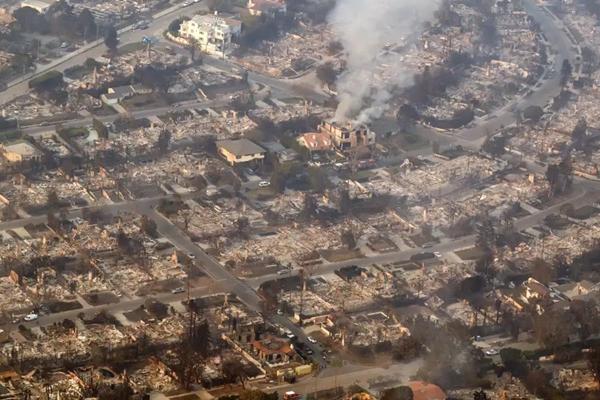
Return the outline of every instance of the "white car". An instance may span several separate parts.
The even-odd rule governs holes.
[[[34,313],[30,313],[32,314],[27,314],[24,318],[23,317],[24,321],[33,321],[38,319],[38,315]]]
[[[172,290],[171,291],[172,294],[177,294],[185,292],[185,289],[183,287],[179,287],[177,288],[176,288]]]
[[[317,340],[310,336],[307,337],[307,338],[309,342],[313,343],[314,344],[318,343],[317,342]]]
[[[432,253],[436,256],[434,257],[441,258],[442,256],[442,254],[440,252],[436,251],[435,251]]]
[[[500,352],[496,349],[493,348],[486,350],[485,349],[484,353],[489,356],[498,355],[499,353]]]
[[[270,182],[268,181],[262,181],[260,182],[259,182],[258,186],[262,188],[270,186]]]

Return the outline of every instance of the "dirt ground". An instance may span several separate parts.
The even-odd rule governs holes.
[[[359,258],[363,258],[364,256],[359,249],[350,250],[346,249],[337,249],[333,250],[324,250],[320,251],[323,258],[330,262],[339,262]]]

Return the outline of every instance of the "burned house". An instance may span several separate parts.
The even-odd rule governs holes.
[[[276,337],[271,335],[267,335],[261,339],[253,341],[252,346],[253,351],[259,360],[270,366],[274,366],[287,364],[290,361],[294,354],[293,345],[286,339]]]
[[[327,134],[331,139],[335,147],[342,152],[346,152],[363,148],[368,148],[374,145],[376,140],[376,134],[364,125],[355,125],[348,123],[342,125],[335,122],[331,122],[323,121],[319,127],[319,132]]]

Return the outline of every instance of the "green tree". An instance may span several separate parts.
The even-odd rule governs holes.
[[[307,193],[305,193],[302,213],[303,217],[308,220],[309,219],[313,217],[316,213],[317,208],[317,204],[314,198],[311,194]]]
[[[572,73],[572,66],[569,60],[568,59],[564,59],[561,68],[561,85],[564,86],[566,85],[571,77]]]
[[[181,27],[181,25],[184,21],[189,20],[189,17],[182,17],[174,20],[169,24],[168,28],[168,32],[172,35],[176,37],[180,36],[179,35],[179,31]]]
[[[156,143],[156,147],[159,153],[159,154],[163,155],[167,153],[170,144],[171,138],[171,132],[165,129],[160,133]]]
[[[507,138],[503,135],[496,135],[490,137],[486,139],[482,146],[482,150],[486,151],[486,152],[495,157],[498,157],[502,155],[506,152],[505,147],[507,142]]]
[[[571,137],[575,148],[581,150],[585,145],[587,134],[588,126],[585,117],[583,117],[578,120],[578,122],[572,132]]]
[[[588,301],[582,300],[573,300],[570,304],[570,308],[573,316],[577,324],[577,330],[580,340],[586,340],[589,336],[597,334],[600,332],[600,317],[597,312],[597,306],[593,299]]]
[[[111,26],[107,28],[107,29],[104,36],[104,42],[106,46],[113,55],[115,55],[117,51],[117,49],[119,42],[118,35],[117,31],[114,26]]]
[[[97,30],[97,26],[94,17],[88,8],[84,8],[79,15],[77,23],[78,25],[78,29],[83,38],[87,40],[94,38],[96,34]]]
[[[494,227],[492,222],[489,217],[483,220],[477,227],[477,236],[476,243],[479,248],[490,251],[493,249],[496,239],[496,235]]]
[[[97,132],[99,137],[103,139],[108,139],[109,133],[108,129],[104,123],[96,118],[94,118],[92,124],[94,129]]]
[[[13,16],[21,30],[27,32],[40,32],[40,25],[44,25],[45,23],[44,17],[35,9],[30,7],[22,7],[17,9],[13,12]]]
[[[317,67],[316,72],[317,78],[324,84],[331,86],[335,83],[337,78],[337,74],[331,62],[326,63],[321,65]]]
[[[216,11],[220,13],[226,13],[231,11],[232,5],[231,0],[208,0],[207,2],[207,6],[210,12],[213,13]]]
[[[542,108],[538,106],[532,105],[533,106],[529,106],[524,110],[523,115],[524,118],[533,122],[536,123],[540,120],[544,113],[543,109]]]
[[[549,164],[547,167],[545,175],[547,180],[548,180],[550,192],[552,194],[556,192],[556,188],[559,181],[560,175],[560,171],[557,164]]]
[[[344,244],[348,250],[352,250],[355,249],[357,244],[355,235],[353,231],[349,229],[345,230],[341,233],[341,240],[342,244]]]
[[[228,358],[223,361],[222,366],[222,373],[225,380],[229,383],[235,383],[239,381],[245,389],[245,384],[247,376],[244,366],[238,358]]]
[[[286,183],[286,174],[280,169],[276,169],[273,173],[270,179],[270,187],[275,191],[278,193],[282,193],[285,189]]]
[[[551,309],[534,318],[534,322],[533,326],[534,330],[534,335],[537,341],[544,346],[550,349],[554,349],[567,343],[569,339],[570,330],[573,325],[571,315],[563,311],[564,310]]]
[[[500,355],[502,362],[508,371],[510,371],[514,376],[518,377],[522,377],[526,376],[528,370],[526,360],[521,350],[516,349],[512,348],[504,348],[500,350]]]

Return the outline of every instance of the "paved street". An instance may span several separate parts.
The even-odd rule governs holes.
[[[28,91],[28,81],[34,77],[51,70],[56,70],[61,72],[71,67],[84,63],[87,58],[96,58],[102,56],[107,50],[102,39],[86,45],[74,52],[66,55],[44,66],[40,66],[36,71],[19,78],[8,84],[8,89],[0,93],[0,103],[5,103],[19,96]],[[179,17],[187,15],[191,15],[205,7],[201,2],[187,7],[183,7],[179,4],[157,14],[157,15],[146,30],[133,30],[131,25],[119,31],[119,36],[120,44],[135,43],[141,42],[144,36],[155,36],[162,39],[162,33],[167,29],[170,22]]]
[[[193,255],[195,261],[217,285],[217,291],[233,293],[253,310],[261,311],[261,299],[255,290],[264,282],[281,276],[275,274],[247,280],[240,280],[225,267],[208,255],[183,232],[155,210],[159,200],[171,197],[167,195],[158,197],[93,207],[113,214],[128,211],[147,215],[156,222],[159,232],[181,251]],[[493,117],[481,120],[473,127],[443,134],[424,126],[415,128],[428,137],[443,135],[450,142],[477,149],[488,134],[515,121],[514,111],[533,104],[543,105],[552,99],[560,90],[558,72],[553,78],[541,80],[541,84],[532,94],[493,113]],[[404,382],[420,365],[416,362],[410,365],[396,364],[388,369],[376,368],[338,371],[334,368],[328,369],[317,378],[311,378],[292,386],[284,386],[285,390],[294,389],[301,393],[359,382],[368,386],[370,379],[380,376],[393,376]],[[380,255],[374,257],[320,265],[316,269],[315,274],[327,273],[348,265],[368,265],[374,263],[388,263],[407,259],[420,252],[429,251],[449,252],[472,246],[475,242],[475,236],[471,235],[457,240],[447,240],[429,249],[413,249]],[[577,180],[571,193],[560,199],[551,207],[518,220],[514,224],[516,229],[521,230],[540,224],[547,215],[557,212],[563,204],[570,203],[577,207],[600,199],[600,187],[596,182]],[[559,71],[563,58],[574,59],[574,50],[565,33],[552,17],[529,1],[525,0],[526,8],[539,24],[557,53],[554,67]],[[308,77],[297,80],[276,79],[250,72],[250,81],[269,86],[275,96],[303,97],[322,102],[326,97]],[[37,321],[25,324],[32,326],[50,324],[69,318],[74,318],[81,312],[91,315],[101,310],[117,313],[134,309],[144,302],[146,298],[134,298],[103,306],[87,306],[83,309],[43,316]],[[122,43],[137,42],[145,35],[161,35],[171,21],[179,15],[190,15],[202,6],[198,4],[185,9],[177,8],[154,20],[148,31],[126,31],[120,34]],[[47,68],[61,70],[83,63],[89,57],[97,57],[106,51],[103,44],[93,44],[77,54],[71,56]],[[285,317],[276,315],[271,319],[290,330],[313,349],[316,358],[325,366],[319,346],[308,343],[302,330]],[[46,216],[34,217],[0,223],[0,230],[12,229],[46,221]],[[7,90],[0,94],[0,101],[6,101],[27,91],[27,80],[15,83]],[[193,101],[180,104],[178,108],[218,107],[226,105],[227,100]],[[244,72],[230,62],[207,56],[204,61],[209,65],[238,73]],[[172,106],[134,111],[132,115],[138,118],[162,114],[174,109]],[[166,303],[176,302],[185,298],[187,294],[162,293],[152,297]],[[54,130],[52,126],[24,128],[25,133],[35,135]],[[65,127],[91,124],[91,118],[62,123]],[[211,288],[199,287],[191,291],[192,297],[201,296],[211,292]],[[69,212],[70,217],[81,216],[82,209],[74,209]],[[114,121],[117,115],[98,118],[104,122]],[[10,324],[4,329],[15,329]],[[531,168],[541,168],[532,164]]]
[[[333,389],[337,387],[347,387],[351,385],[356,384],[364,388],[370,389],[376,392],[381,388],[387,386],[399,385],[408,381],[416,374],[418,370],[423,364],[421,358],[407,363],[396,363],[389,366],[378,366],[350,365],[339,367],[330,367],[315,376],[305,378],[294,384],[269,387],[263,388],[267,391],[277,391],[281,396],[287,391],[292,390],[298,393],[308,393]],[[383,385],[377,385],[380,381]]]
[[[454,240],[446,240],[430,248],[425,249],[415,248],[368,257],[338,262],[320,264],[313,267],[313,275],[318,275],[330,273],[345,266],[355,265],[365,267],[374,264],[381,264],[392,263],[398,261],[407,260],[412,256],[419,253],[436,251],[442,253],[447,253],[474,246],[476,242],[476,235],[470,235]],[[577,208],[594,202],[600,200],[600,186],[597,186],[595,191],[591,191],[581,184],[576,184],[572,191],[567,195],[557,200],[555,204],[534,214],[522,218],[514,222],[514,226],[516,230],[524,230],[532,227],[541,224],[548,215],[559,212],[560,208],[567,203],[571,204]],[[253,288],[257,289],[264,283],[276,279],[289,276],[297,276],[301,269],[296,269],[285,275],[273,274],[265,275],[260,277],[248,279],[247,282]]]

